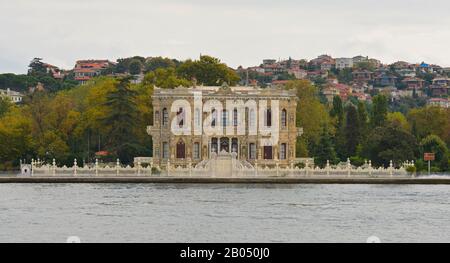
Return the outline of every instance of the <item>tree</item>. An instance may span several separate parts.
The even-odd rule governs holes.
[[[230,85],[235,85],[240,79],[236,72],[223,63],[221,63],[219,59],[209,56],[204,55],[200,57],[200,59],[195,61],[189,60],[186,61],[179,66],[177,70],[177,74],[181,77],[189,80],[196,79],[197,82],[204,85],[215,86],[219,86],[226,82]]]
[[[120,80],[115,89],[106,96],[106,101],[105,105],[108,109],[108,112],[106,116],[102,121],[105,125],[110,125],[111,129],[108,135],[108,139],[107,143],[108,151],[125,163],[128,164],[132,163],[133,159],[143,146],[139,145],[133,132],[133,129],[136,125],[137,110],[135,100],[136,92],[129,87],[130,78],[128,77]]]
[[[387,98],[383,95],[378,95],[373,98],[373,105],[372,114],[370,122],[372,128],[378,127],[379,126],[383,126],[386,122],[387,115],[388,111],[388,105]]]
[[[142,71],[142,64],[139,60],[135,59],[134,59],[130,62],[129,67],[129,73],[133,75],[137,75],[141,73]]]
[[[387,114],[386,120],[388,124],[404,129],[405,131],[409,131],[410,130],[410,126],[405,116],[400,112],[391,112]]]
[[[448,149],[444,141],[437,136],[435,135],[430,135],[426,137],[420,142],[421,150],[422,155],[424,152],[435,153],[436,160],[435,160],[442,172],[443,171],[448,170],[449,166],[448,165],[449,154]]]
[[[143,81],[145,85],[150,85],[165,89],[170,89],[181,86],[187,87],[191,85],[191,82],[185,79],[178,77],[175,72],[175,69],[171,68],[164,69],[160,68],[146,74]]]
[[[332,108],[330,112],[330,116],[335,118],[336,120],[336,127],[340,127],[343,123],[344,115],[344,111],[342,99],[341,100],[340,96],[334,96],[333,99],[333,104]]]
[[[430,134],[434,134],[438,136],[443,140],[450,146],[450,109],[441,108],[441,107],[430,106],[421,108],[413,109],[408,114],[407,118],[410,123],[414,124],[415,133],[419,139],[424,138]]]
[[[348,157],[357,155],[356,154],[357,146],[359,145],[360,141],[360,128],[359,124],[357,111],[355,107],[353,105],[349,105],[346,110],[346,114],[345,129],[344,131],[345,135],[345,146],[346,153]]]
[[[407,160],[414,160],[417,152],[418,146],[417,142],[414,136],[400,128],[386,125],[387,126],[379,126],[373,129],[369,135],[369,139],[364,146],[364,150],[363,150],[365,157],[371,160],[373,164],[379,166],[383,165],[385,166],[389,165],[389,161],[392,160],[398,165]]]
[[[45,67],[43,62],[41,61],[44,59],[40,58],[35,58],[30,62],[29,66],[28,75],[34,76],[38,76],[47,75],[47,70]]]
[[[361,101],[359,101],[357,107],[358,115],[358,119],[360,130],[360,141],[361,143],[365,141],[368,131],[368,115],[365,104]]]
[[[145,64],[145,72],[156,71],[154,70],[161,69],[174,68],[174,69],[181,63],[178,61],[173,59],[160,57],[154,57],[148,59]]]
[[[327,160],[332,164],[336,163],[337,159],[335,150],[327,127],[324,127],[321,134],[319,143],[314,156],[315,160],[315,163],[319,166],[323,168],[326,164]]]
[[[297,149],[305,149],[305,145],[307,147],[309,152],[314,153],[316,145],[318,144],[323,127],[331,127],[331,121],[327,111],[324,105],[320,103],[318,96],[318,89],[307,80],[294,80],[296,81],[291,81],[286,84],[285,88],[295,90],[298,98],[298,102],[296,115],[297,127],[301,127],[304,129],[304,133],[297,142]]]
[[[16,107],[12,107],[3,117],[0,117],[0,170],[11,169],[18,166],[19,160],[25,158],[29,160],[32,158],[34,149],[34,141],[31,132],[31,121],[22,113],[20,108]]]
[[[7,99],[3,97],[0,96],[0,118],[5,114],[6,114],[11,106],[11,102]]]

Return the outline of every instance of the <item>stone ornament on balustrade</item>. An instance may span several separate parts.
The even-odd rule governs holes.
[[[125,166],[121,165],[118,159],[114,165],[100,165],[97,159],[93,165],[78,166],[77,160],[75,159],[72,167],[63,166],[59,168],[54,159],[51,164],[47,164],[40,160],[32,160],[31,165],[31,176],[68,176],[81,177],[85,176],[124,177],[147,176],[170,177],[216,177],[218,178],[231,177],[338,177],[409,177],[406,168],[414,165],[414,161],[408,161],[402,164],[400,168],[395,168],[392,161],[390,161],[389,167],[373,167],[370,160],[360,167],[356,167],[351,164],[349,159],[342,165],[332,166],[328,160],[324,168],[314,167],[306,161],[303,169],[295,166],[293,162],[287,167],[281,167],[278,165],[271,167],[259,165],[257,161],[252,165],[245,161],[236,160],[235,155],[228,158],[219,154],[211,159],[194,166],[190,160],[186,166],[179,166],[173,165],[168,161],[164,170],[152,163],[143,167],[139,161],[133,167],[129,165]]]

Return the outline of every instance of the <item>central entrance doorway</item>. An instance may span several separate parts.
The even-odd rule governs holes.
[[[220,152],[224,151],[229,152],[230,147],[229,142],[229,138],[224,137],[220,139]]]

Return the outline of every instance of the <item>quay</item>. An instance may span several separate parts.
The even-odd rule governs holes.
[[[68,183],[72,184],[117,183],[144,184],[144,183],[157,184],[402,184],[441,185],[450,184],[450,177],[445,178],[409,177],[398,177],[391,178],[387,177],[379,178],[357,177],[358,176],[346,177],[269,177],[225,177],[221,178],[215,177],[166,177],[126,176],[91,176],[87,177],[51,176],[35,176],[31,177],[11,176],[0,176],[0,184],[7,183]]]

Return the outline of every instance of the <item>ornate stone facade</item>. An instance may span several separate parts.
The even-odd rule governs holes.
[[[208,87],[204,86],[187,88],[165,89],[155,88],[152,99],[153,103],[154,118],[153,125],[148,127],[148,134],[152,136],[153,142],[153,163],[162,167],[166,166],[168,161],[171,165],[184,167],[190,164],[194,165],[211,158],[217,153],[225,151],[230,153],[235,152],[239,160],[244,160],[254,165],[273,167],[286,167],[292,165],[295,160],[295,150],[296,140],[300,133],[296,126],[296,116],[297,98],[294,91],[285,90],[280,88],[229,87],[225,84],[220,87]],[[182,133],[174,132],[174,128],[185,129]]]

